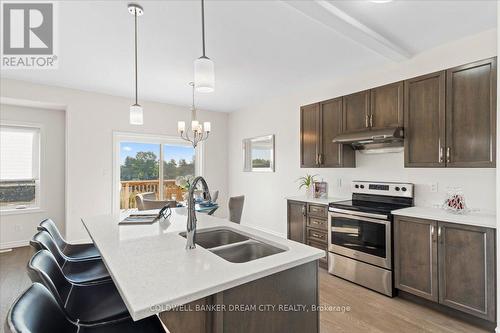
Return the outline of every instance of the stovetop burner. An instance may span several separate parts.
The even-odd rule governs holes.
[[[390,215],[391,211],[413,206],[413,185],[406,183],[392,183],[372,182],[354,181],[352,184],[352,199],[340,202],[330,203],[330,207],[352,211],[380,214],[386,215]]]
[[[407,204],[389,203],[379,202],[374,201],[354,200],[347,200],[345,201],[331,203],[330,206],[331,207],[342,209],[372,213],[390,215],[391,211],[404,208],[411,206]]]

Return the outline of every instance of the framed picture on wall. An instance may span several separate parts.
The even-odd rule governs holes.
[[[248,172],[275,172],[275,135],[267,135],[258,137],[243,139],[244,165],[243,171]]]

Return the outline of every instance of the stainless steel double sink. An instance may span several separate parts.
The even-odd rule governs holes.
[[[195,242],[196,244],[208,250],[226,260],[233,263],[243,263],[287,251],[285,250],[252,238],[228,229],[220,228],[220,229],[202,230],[196,231]],[[184,237],[186,237],[186,231],[179,234]]]

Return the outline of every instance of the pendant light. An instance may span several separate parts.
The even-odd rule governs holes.
[[[194,61],[194,79],[195,87],[196,91],[208,93],[214,91],[215,82],[214,65],[212,60],[206,56],[205,49],[205,33],[204,10],[204,0],[201,0],[202,20],[202,56]]]
[[[135,103],[130,106],[130,119],[129,121],[131,125],[143,125],[143,110],[142,106],[138,104],[138,71],[137,48],[137,17],[144,15],[144,10],[140,5],[136,4],[128,4],[128,10],[130,14],[134,15],[135,40],[134,48],[135,50]]]

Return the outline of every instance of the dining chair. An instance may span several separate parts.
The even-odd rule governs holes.
[[[50,219],[44,219],[40,224],[37,229],[40,231],[44,230],[48,232],[55,242],[58,248],[65,256],[74,260],[85,260],[91,258],[100,258],[100,254],[95,245],[91,243],[81,244],[71,244],[65,241],[61,235],[55,223]]]
[[[59,267],[55,258],[48,250],[41,250],[34,254],[28,264],[28,275],[33,283],[37,282],[42,284],[49,289],[61,308],[65,311],[67,317],[74,322],[78,321],[85,324],[92,324],[122,319],[130,316],[125,305],[114,284],[111,280],[93,283],[88,285],[84,284],[78,284],[68,281]]]
[[[160,209],[168,205],[170,208],[174,208],[177,206],[177,202],[174,200],[156,200],[156,194],[153,192],[146,192],[142,193],[136,194],[135,198],[137,207],[139,211],[156,209]]]
[[[47,250],[53,255],[67,280],[73,283],[80,283],[85,284],[110,279],[110,276],[101,258],[92,258],[87,260],[73,261],[62,253],[60,251],[51,236],[45,231],[39,231],[30,241],[30,245],[36,250]]]
[[[229,205],[229,220],[232,222],[240,224],[243,209],[244,201],[245,197],[243,195],[241,196],[230,197],[228,207]]]
[[[23,333],[27,332],[40,333],[132,333],[140,332],[143,333],[163,333],[165,332],[160,321],[157,316],[151,316],[135,322],[130,318],[123,320],[88,326],[73,322],[66,316],[64,311],[51,293],[46,287],[39,283],[34,283],[15,301],[11,307],[7,316],[7,325],[12,333]]]

